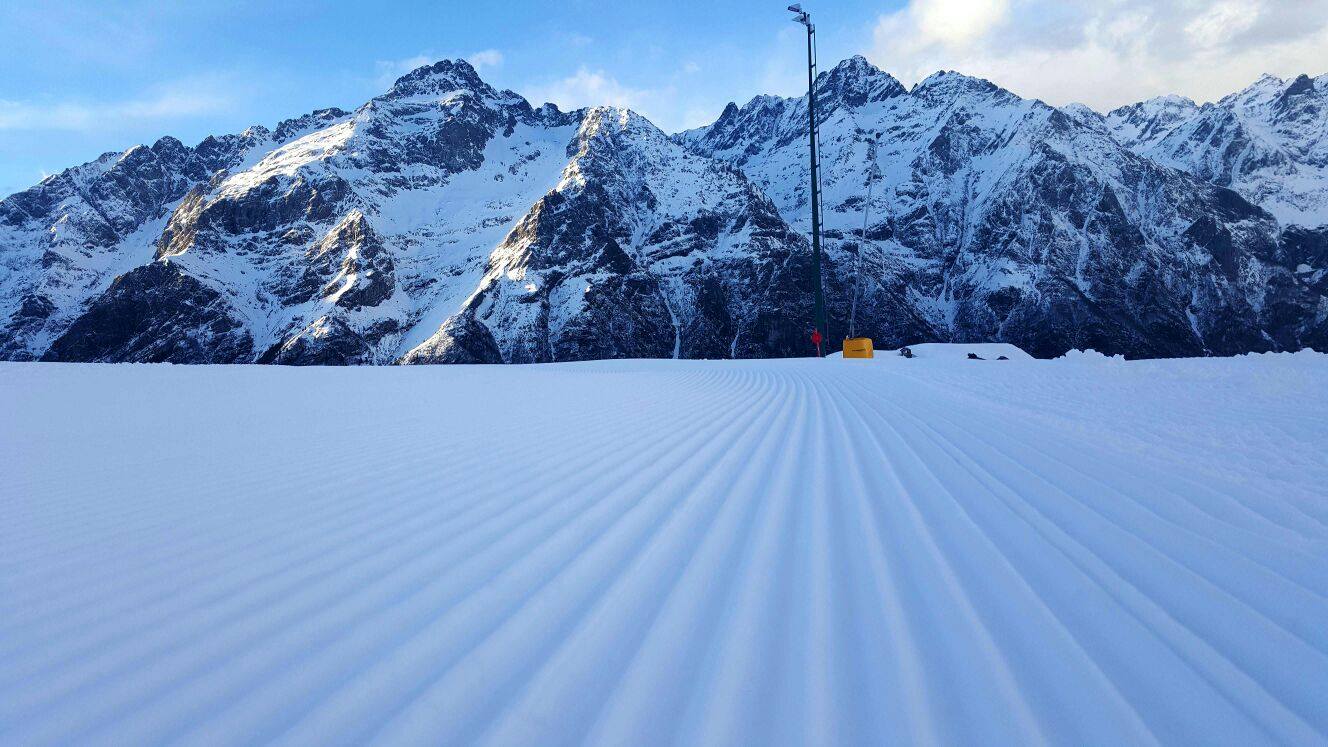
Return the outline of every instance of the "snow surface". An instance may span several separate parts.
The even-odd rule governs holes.
[[[1306,354],[1130,363],[1087,354],[1064,360],[969,361],[943,354],[866,361],[614,362],[538,366],[314,369],[0,364],[0,744],[664,744],[1030,744],[1328,744],[1328,355]]]

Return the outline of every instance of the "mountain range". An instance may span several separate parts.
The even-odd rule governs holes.
[[[169,137],[66,170],[0,202],[0,360],[285,364],[518,363],[637,357],[729,358],[808,355],[812,300],[806,99],[763,96],[727,108],[710,126],[669,136],[637,113],[609,106],[566,112],[491,87],[463,60],[418,68],[353,112],[331,109],[187,146]],[[826,291],[833,340],[854,329],[885,347],[931,341],[1007,341],[1043,357],[1082,347],[1134,357],[1171,357],[1328,347],[1328,78],[1262,79],[1245,90],[1204,106],[1167,96],[1102,114],[1078,105],[1056,108],[960,73],[940,72],[910,88],[856,56],[817,79],[824,189]]]

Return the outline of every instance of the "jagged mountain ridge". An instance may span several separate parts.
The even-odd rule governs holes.
[[[314,130],[254,154],[237,169],[220,171],[173,203],[149,262],[120,275],[44,352],[26,351],[53,360],[163,360],[278,363],[517,362],[679,354],[703,356],[794,354],[799,324],[773,312],[776,302],[808,295],[804,242],[737,171],[688,155],[644,119],[619,109],[592,109],[566,114],[549,105],[535,110],[521,97],[489,88],[468,64],[441,62],[406,75],[385,95]],[[582,232],[548,241],[549,235],[570,225]],[[179,308],[206,309],[206,313],[178,314]],[[621,206],[629,200],[638,208],[630,216]]]
[[[859,330],[885,338],[1011,341],[1041,355],[1088,346],[1150,356],[1227,353],[1324,344],[1325,310],[1322,276],[1299,273],[1297,240],[1285,237],[1275,217],[1233,192],[1140,156],[1120,143],[1101,119],[1023,99],[986,81],[945,71],[908,90],[861,58],[853,58],[820,78],[824,205],[830,308],[841,311],[830,327],[844,329],[855,262],[863,262]],[[800,230],[808,229],[809,195],[801,177],[806,100],[759,97],[743,107],[730,106],[714,125],[677,136],[689,149],[742,167]],[[880,168],[862,252],[863,199],[873,161]]]
[[[1104,120],[1120,142],[1136,152],[1164,164],[1185,170],[1213,183],[1233,189],[1268,210],[1286,224],[1312,228],[1328,225],[1328,74],[1315,79],[1304,74],[1288,81],[1267,74],[1248,88],[1201,107],[1189,100],[1174,96],[1163,97],[1113,111]]]
[[[188,148],[168,139],[65,172],[0,203],[1,357],[61,360],[148,360],[341,364],[408,362],[528,362],[613,357],[749,357],[805,354],[810,291],[805,209],[805,100],[764,97],[730,109],[711,127],[670,138],[638,115],[609,107],[566,113],[487,86],[466,63],[445,61],[413,72],[353,113],[331,110]],[[1293,247],[1270,216],[1240,198],[1128,152],[1102,124],[1090,124],[975,79],[943,73],[910,90],[857,57],[821,75],[828,242],[827,289],[836,310],[832,335],[844,327],[866,170],[865,132],[881,132],[881,181],[863,258],[860,330],[889,345],[933,339],[1005,339],[1046,355],[1088,345],[1133,355],[1178,355],[1296,347],[1323,339],[1323,277],[1285,266],[1293,254],[1314,259],[1314,235]],[[975,186],[1006,198],[982,203],[985,215],[1036,215],[1035,231],[1008,231],[1009,223],[969,219]],[[1130,252],[1104,252],[1119,242]]]

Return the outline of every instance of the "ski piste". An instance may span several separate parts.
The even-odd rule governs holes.
[[[0,364],[0,744],[774,744],[1322,744],[1328,737],[1328,657],[1327,356],[1312,353],[1130,362],[1089,353],[1035,361],[1009,345],[916,346],[912,358],[881,350],[874,360],[626,361],[534,365],[326,368]]]

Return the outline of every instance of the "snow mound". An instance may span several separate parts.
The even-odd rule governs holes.
[[[998,360],[1003,356],[1008,360],[1035,360],[1032,356],[1013,344],[999,343],[961,344],[955,343],[926,343],[906,347],[914,359],[931,360],[972,360],[969,355],[975,355],[984,360]],[[875,360],[903,357],[902,350],[875,350]],[[826,358],[842,359],[843,355],[841,351],[827,355]]]
[[[1009,360],[1033,360],[1032,356],[1013,344],[998,343],[961,344],[957,343],[926,343],[907,347],[916,358],[926,360],[930,359],[941,360],[968,360],[970,355],[975,355],[985,360],[998,360],[1002,355]],[[892,351],[888,354],[898,354],[898,351]]]
[[[1102,363],[1106,362],[1121,363],[1125,362],[1124,355],[1109,356],[1092,349],[1085,350],[1073,350],[1068,352],[1056,360],[1085,363]]]
[[[1128,366],[969,363],[960,353],[1013,353],[1008,347],[917,346],[926,366],[894,357],[888,369],[815,360],[704,362],[638,360],[560,365],[318,368],[0,364],[0,744],[994,744],[1322,744],[1327,741],[1328,585],[1328,355],[1299,355],[1133,362]]]

